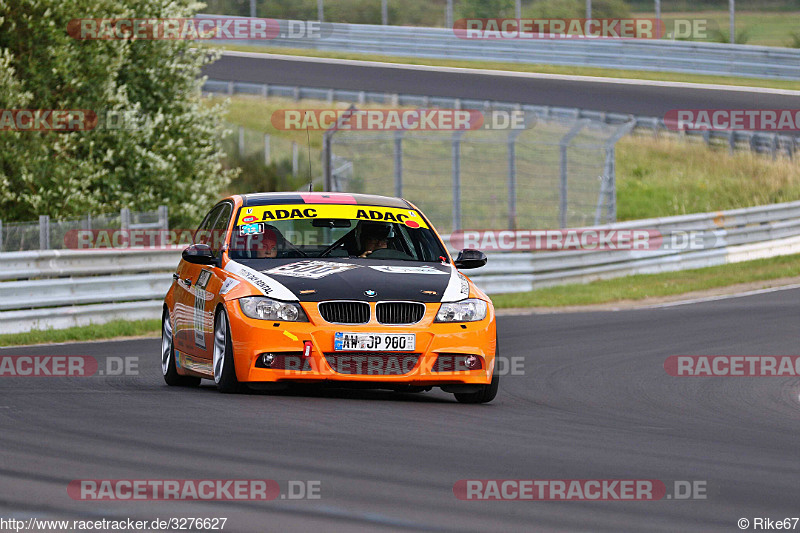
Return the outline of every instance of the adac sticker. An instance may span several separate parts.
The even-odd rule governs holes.
[[[241,213],[237,225],[250,224],[257,221],[268,223],[283,220],[304,220],[320,218],[343,219],[398,223],[411,228],[429,228],[417,211],[405,209],[358,205],[316,204],[295,205],[278,205],[256,206],[252,208],[253,214]]]

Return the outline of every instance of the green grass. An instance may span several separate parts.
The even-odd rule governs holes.
[[[735,21],[736,35],[745,30],[750,37],[745,44],[784,47],[792,45],[791,33],[798,30],[797,22],[800,17],[800,12],[767,12],[737,11],[735,15]],[[689,12],[678,12],[662,13],[662,19],[670,30],[675,19],[708,20],[708,28],[721,30],[725,35],[729,35],[729,15],[727,10],[713,11]],[[653,12],[643,12],[632,15],[636,17],[653,17]],[[709,34],[709,38],[696,40],[713,40]]]
[[[748,86],[794,90],[800,90],[800,81],[779,80],[677,73],[671,72],[656,72],[588,67],[547,65],[474,60],[472,61],[421,58],[333,52],[308,49],[294,49],[279,47],[268,47],[237,45],[226,45],[221,47],[228,50],[255,52],[314,57],[376,61],[391,63],[469,68],[566,75],[574,75],[693,83],[716,84],[739,86]],[[787,34],[786,41],[791,40]]]
[[[495,308],[556,307],[563,306],[597,304],[624,301],[635,301],[650,297],[662,297],[750,282],[765,281],[788,277],[800,276],[800,255],[790,255],[685,271],[646,275],[637,275],[583,284],[550,287],[522,293],[491,295]]]
[[[155,336],[160,335],[161,321],[157,320],[143,320],[133,321],[117,320],[102,324],[61,329],[35,330],[29,332],[0,335],[0,346],[12,346],[79,341],[84,341],[122,337]]]

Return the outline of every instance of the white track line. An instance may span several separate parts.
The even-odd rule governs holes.
[[[685,88],[734,92],[783,95],[790,96],[800,96],[800,91],[796,90],[741,86],[633,79],[571,75],[566,75],[469,68],[406,64],[402,63],[392,63],[373,61],[325,58],[253,52],[223,51],[223,56],[286,60],[309,63],[342,65],[363,67],[388,68],[407,71],[411,70],[467,74],[472,75],[487,75],[534,79],[572,81],[588,83],[631,85],[677,88]]]
[[[775,292],[800,288],[800,284],[792,284],[783,286],[754,290],[738,293],[705,297],[694,299],[678,301],[641,307],[640,309],[648,309],[663,308],[700,303],[736,298]]]

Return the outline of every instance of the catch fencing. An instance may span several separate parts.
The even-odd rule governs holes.
[[[138,212],[123,207],[118,214],[88,215],[78,218],[53,220],[47,215],[40,215],[38,222],[4,222],[0,219],[0,252],[10,252],[32,250],[54,250],[67,248],[67,236],[71,231],[84,230],[118,229],[127,230],[169,230],[168,206],[159,206],[158,210]]]

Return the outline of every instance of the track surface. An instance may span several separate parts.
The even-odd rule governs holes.
[[[786,291],[669,308],[633,311],[500,317],[499,328],[503,355],[524,357],[525,376],[505,376],[497,400],[484,406],[460,405],[446,393],[403,394],[375,391],[332,391],[316,393],[222,395],[209,385],[193,390],[166,387],[160,375],[157,339],[4,349],[0,355],[51,354],[139,357],[139,376],[75,378],[0,378],[0,516],[94,518],[201,516],[230,518],[225,531],[354,531],[395,530],[482,531],[564,530],[569,531],[738,531],[736,519],[759,517],[781,518],[800,515],[797,487],[800,480],[800,380],[789,378],[678,378],[667,376],[662,366],[666,356],[680,354],[797,355],[799,290]],[[268,479],[321,481],[321,500],[223,503],[207,502],[77,502],[67,497],[67,482],[80,479]],[[457,479],[661,479],[670,487],[673,480],[706,480],[708,500],[637,502],[464,502],[454,498],[452,488]]]
[[[370,66],[307,58],[285,59],[267,55],[234,55],[229,53],[204,69],[204,74],[217,80],[263,83],[437,96],[444,96],[516,102],[527,104],[575,107],[592,110],[654,116],[662,116],[671,109],[794,109],[797,105],[798,95],[767,92],[748,92],[747,88],[732,90],[668,86],[650,83],[646,84],[581,81],[570,79],[549,79],[490,73],[482,74],[442,71],[435,69],[406,69],[399,66]]]

